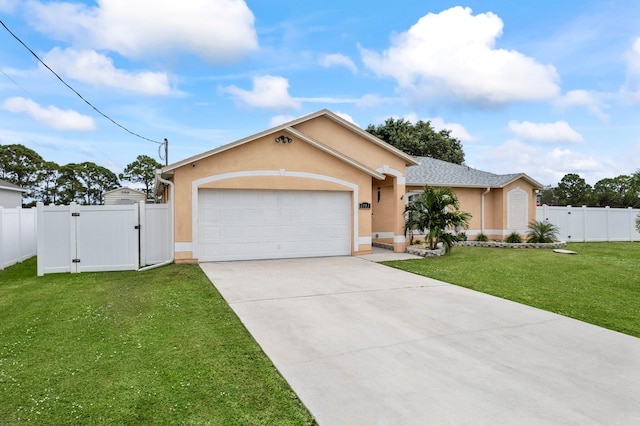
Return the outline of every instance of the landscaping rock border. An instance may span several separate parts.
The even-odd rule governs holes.
[[[486,247],[516,249],[559,249],[566,246],[566,241],[560,241],[552,243],[509,243],[494,241],[487,242],[471,241],[460,241],[455,243],[456,246]],[[445,249],[441,245],[435,250],[430,250],[425,248],[414,246],[408,246],[405,250],[406,253],[424,257],[430,257],[441,256],[445,254]],[[393,244],[376,242],[372,242],[372,246],[392,250],[393,250]]]
[[[524,249],[557,249],[562,248],[566,246],[566,241],[559,241],[552,243],[510,243],[494,241],[487,242],[471,241],[460,241],[455,243],[456,246],[488,247],[501,248]]]

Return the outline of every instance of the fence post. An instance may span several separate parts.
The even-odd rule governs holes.
[[[606,206],[605,208],[606,216],[606,241],[609,242],[610,242],[610,228],[609,224],[610,218],[610,206]]]
[[[69,206],[70,206],[70,212],[69,216],[70,226],[70,246],[69,261],[70,273],[79,273],[78,263],[74,262],[74,259],[78,258],[79,254],[77,251],[77,217],[74,216],[75,213],[79,213],[78,206],[76,202],[71,202]]]
[[[139,201],[139,215],[138,219],[139,229],[139,266],[142,267],[146,266],[146,261],[147,225],[146,216],[147,212],[146,205],[146,200]]]
[[[587,206],[583,204],[582,208],[583,218],[583,235],[582,242],[586,242],[587,240],[587,230],[588,228],[587,223],[588,213]]]
[[[4,242],[3,233],[4,228],[3,225],[3,221],[4,217],[3,208],[4,207],[0,206],[0,270],[3,270],[5,261],[4,260],[4,245],[3,240]]]
[[[629,219],[629,241],[633,242],[634,230],[634,220],[633,211],[632,207],[628,207]]]
[[[44,205],[43,202],[36,202],[36,237],[37,241],[36,245],[37,267],[37,276],[43,276],[46,262],[44,246],[45,242],[44,234],[45,236],[44,214],[43,209]]]
[[[567,238],[568,242],[571,242],[572,234],[571,236],[572,224],[572,216],[571,218],[572,212],[572,208],[571,204],[566,206],[567,210]]]

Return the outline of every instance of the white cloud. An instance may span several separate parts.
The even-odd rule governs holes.
[[[27,16],[36,28],[51,37],[70,42],[84,48],[107,49],[128,57],[141,57],[156,56],[169,52],[180,53],[189,52],[214,62],[224,62],[236,60],[258,47],[253,14],[243,0],[191,0],[179,2],[172,0],[99,0],[94,8],[80,3],[29,1]]]
[[[558,121],[551,123],[534,123],[527,121],[520,122],[514,121],[509,121],[508,128],[513,134],[522,139],[546,143],[561,143],[565,142],[578,143],[584,142],[582,135],[572,129],[568,123],[564,121]]]
[[[553,99],[559,91],[557,72],[553,66],[541,64],[517,51],[494,48],[496,41],[502,34],[503,21],[493,13],[484,13],[473,16],[470,8],[454,7],[438,14],[428,13],[407,31],[392,37],[391,46],[382,53],[360,48],[364,65],[379,76],[396,78],[399,88],[420,99],[427,100],[452,97],[456,101],[495,105],[519,101],[543,101]]]
[[[626,52],[627,68],[627,84],[620,90],[624,101],[629,102],[633,104],[640,103],[640,37],[638,37],[632,45],[630,50]]]
[[[327,54],[320,58],[320,63],[323,67],[327,68],[339,66],[345,67],[355,74],[357,73],[357,68],[355,64],[348,56],[341,54]]]
[[[459,139],[463,142],[468,142],[476,140],[476,138],[472,137],[461,124],[455,123],[446,123],[443,119],[439,117],[433,118],[426,118],[421,121],[429,121],[434,130],[438,131],[445,130],[450,130],[452,136]],[[421,120],[416,113],[412,113],[404,116],[404,119],[414,124]]]
[[[91,131],[97,129],[93,118],[81,114],[73,110],[63,110],[51,105],[45,108],[32,100],[20,97],[14,97],[6,100],[2,105],[3,108],[13,113],[25,113],[35,120],[47,126],[57,130],[72,131]]]
[[[362,107],[374,107],[379,105],[385,102],[386,100],[377,95],[373,94],[365,94],[356,104],[357,106]]]
[[[602,111],[607,107],[598,97],[596,94],[585,90],[574,90],[568,92],[564,95],[559,97],[555,102],[555,106],[563,110],[576,106],[584,106],[593,115],[603,121],[608,121],[608,115]]]
[[[475,163],[473,167],[499,174],[514,173],[525,173],[545,185],[556,185],[567,173],[576,173],[592,184],[605,176],[611,176],[610,172],[614,166],[611,160],[604,158],[596,157],[566,149],[555,148],[550,150],[545,150],[543,146],[532,146],[517,140],[507,140],[504,144],[486,149],[468,163]]]
[[[130,72],[118,69],[114,65],[111,59],[92,50],[78,51],[70,48],[62,50],[56,47],[44,56],[44,61],[57,72],[83,82],[98,86],[118,88],[147,95],[165,95],[172,93],[166,73],[144,71],[138,72]]]
[[[287,79],[282,77],[266,75],[267,76],[257,76],[253,78],[253,90],[247,90],[241,89],[233,85],[223,88],[223,91],[234,96],[238,102],[247,106],[279,110],[286,110],[297,109],[301,106],[299,102],[291,97],[288,92],[289,84]]]
[[[335,114],[340,117],[349,122],[357,126],[359,126],[352,117],[351,115],[341,112],[336,111]]]
[[[450,130],[452,136],[458,139],[463,142],[470,142],[476,140],[476,138],[472,137],[466,130],[463,125],[456,123],[446,123],[443,119],[439,117],[433,118],[427,118],[428,122],[429,120],[436,131],[445,130]]]
[[[273,117],[272,117],[270,121],[269,127],[275,127],[293,120],[297,118],[297,117],[290,115],[277,115]]]
[[[19,0],[0,0],[0,11],[2,12],[9,13],[14,11],[17,7],[19,3]]]

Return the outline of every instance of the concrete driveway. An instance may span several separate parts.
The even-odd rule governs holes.
[[[200,264],[202,268],[260,345],[321,425],[623,425],[640,424],[640,339],[459,287],[397,270],[356,257],[336,257]]]

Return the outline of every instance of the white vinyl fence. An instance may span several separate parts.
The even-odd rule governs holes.
[[[147,205],[143,204],[98,206],[80,206],[74,203],[67,206],[48,206],[38,203],[37,209],[38,231],[37,243],[38,261],[38,275],[43,275],[48,273],[102,271],[135,270],[142,266],[162,262],[169,259],[169,214],[168,205]]]
[[[6,208],[0,207],[0,270],[36,255],[36,209],[10,208]]]
[[[635,227],[635,221],[640,209],[625,208],[593,207],[551,206],[543,205],[536,208],[536,220],[547,220],[559,228],[559,238],[564,241],[585,242],[610,241],[640,241],[640,236]]]

